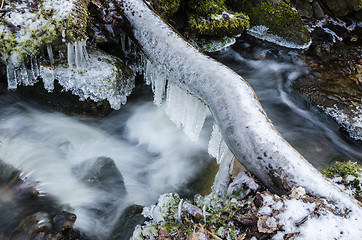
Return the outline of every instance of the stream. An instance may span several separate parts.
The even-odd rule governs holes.
[[[213,120],[208,116],[200,137],[197,142],[191,140],[169,120],[165,113],[165,105],[158,107],[153,104],[150,88],[145,86],[138,86],[133,97],[119,110],[104,118],[78,117],[55,112],[28,99],[24,99],[15,92],[4,90],[0,91],[0,159],[20,170],[22,178],[37,182],[36,189],[42,194],[48,194],[54,197],[60,206],[77,216],[75,226],[92,239],[103,239],[108,238],[124,209],[132,204],[147,205],[155,203],[161,193],[176,192],[189,196],[201,191],[210,186],[209,182],[215,173],[203,176],[206,170],[215,164],[215,160],[208,155],[207,151]],[[239,39],[235,45],[210,55],[231,68],[243,77],[254,89],[267,114],[283,137],[316,167],[320,169],[330,166],[336,161],[344,161],[351,160],[362,164],[361,144],[353,141],[340,132],[337,125],[317,109],[306,103],[291,87],[294,80],[308,76],[308,70],[298,57],[298,52],[286,49],[270,47],[261,43],[255,44]],[[127,194],[119,196],[111,191],[105,191],[85,183],[79,178],[91,170],[92,164],[86,164],[100,157],[106,157],[112,159],[123,177]],[[25,213],[19,211],[19,205],[10,204],[12,198],[3,182],[1,186],[0,205],[1,211],[8,213],[0,215],[1,231],[10,234],[14,223],[8,221],[20,222]],[[41,210],[44,214],[36,214],[41,220],[47,214],[46,210]],[[31,214],[40,210],[34,209]],[[20,216],[7,216],[16,214]]]

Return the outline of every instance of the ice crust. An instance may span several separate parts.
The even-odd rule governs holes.
[[[223,65],[197,51],[194,47],[185,41],[151,11],[142,0],[125,0],[123,3],[126,16],[133,27],[134,35],[142,47],[145,54],[151,62],[159,68],[166,70],[167,78],[170,82],[174,82],[193,95],[204,102],[209,108],[219,128],[225,142],[236,158],[253,174],[258,178],[271,190],[278,193],[282,193],[269,176],[271,172],[275,176],[291,186],[303,186],[308,193],[317,196],[322,196],[335,203],[338,209],[348,208],[351,212],[345,218],[334,216],[341,221],[351,219],[357,219],[362,220],[362,211],[357,202],[326,179],[292,147],[282,138],[264,112],[253,90],[239,75]],[[349,228],[343,231],[354,231],[362,235],[362,225],[353,229]]]
[[[312,42],[312,40],[308,43],[304,45],[300,45],[290,42],[279,36],[268,33],[268,27],[261,25],[257,25],[259,26],[254,26],[249,29],[247,29],[247,33],[252,36],[256,38],[270,42],[282,46],[290,48],[299,49],[308,49]]]
[[[355,110],[351,110],[354,114],[354,116],[350,116],[350,114],[346,113],[335,105],[334,107],[330,107],[324,108],[325,107],[320,107],[325,113],[329,115],[349,133],[349,136],[357,140],[362,140],[362,106],[357,106],[356,105]]]

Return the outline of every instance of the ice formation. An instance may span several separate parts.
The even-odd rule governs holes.
[[[220,194],[224,194],[226,193],[233,167],[234,157],[230,150],[223,139],[218,127],[216,123],[214,123],[212,132],[208,147],[208,152],[211,156],[215,157],[219,165],[219,169],[215,177],[214,183],[211,190]]]
[[[247,33],[252,36],[256,38],[270,42],[282,46],[290,48],[299,49],[308,49],[312,42],[312,40],[308,43],[304,45],[300,45],[290,42],[279,36],[268,33],[269,28],[265,26],[260,25],[258,26],[253,26],[252,28],[248,29],[247,28]]]
[[[207,107],[198,99],[180,88],[177,84],[173,82],[169,82],[167,88],[167,96],[166,100],[167,104],[166,111],[167,115],[170,117],[171,121],[175,123],[177,127],[182,127],[184,131],[193,141],[197,140],[203,126],[206,117],[207,111]]]
[[[353,113],[353,116],[340,109],[335,105],[334,107],[329,107],[325,108],[320,106],[320,107],[325,113],[329,115],[349,133],[349,136],[357,140],[362,140],[362,106],[356,106],[354,111],[352,107],[349,111]]]
[[[68,64],[74,68],[72,68],[67,65],[57,67],[54,71],[55,78],[66,91],[70,91],[74,94],[79,96],[82,101],[83,101],[89,98],[97,102],[103,100],[107,100],[113,109],[119,109],[121,104],[125,104],[129,95],[134,87],[134,75],[126,76],[126,74],[120,75],[120,70],[117,65],[116,60],[103,53],[94,51],[88,55],[85,49],[85,43],[76,43],[74,44],[68,44],[68,50],[70,47],[70,52],[68,51]]]
[[[203,101],[209,108],[219,128],[225,142],[236,158],[253,174],[259,179],[271,190],[278,193],[284,193],[289,189],[282,190],[287,186],[303,186],[308,193],[317,196],[322,196],[335,203],[338,209],[348,208],[350,212],[344,219],[355,218],[361,220],[362,216],[362,211],[357,202],[326,179],[292,147],[282,138],[266,115],[250,86],[237,74],[220,63],[198,52],[195,48],[185,41],[152,12],[142,0],[124,0],[125,14],[133,28],[134,34],[152,64],[167,70],[167,79],[174,82],[190,93]],[[352,230],[362,234],[362,226]],[[276,179],[281,181],[282,185],[277,184]]]

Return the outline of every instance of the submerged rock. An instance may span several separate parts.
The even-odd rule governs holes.
[[[238,6],[240,7],[236,10],[244,11],[250,18],[250,24],[252,28],[248,32],[254,36],[265,40],[272,41],[282,45],[294,45],[294,47],[300,48],[308,46],[310,39],[310,35],[308,30],[297,13],[288,5],[281,0],[247,0]],[[283,43],[282,39],[288,43]]]
[[[115,163],[111,158],[105,157],[100,157],[95,159],[87,160],[73,168],[74,174],[80,179],[87,185],[91,187],[95,187],[110,193],[116,198],[123,199],[127,194],[125,186],[123,177],[117,167]]]

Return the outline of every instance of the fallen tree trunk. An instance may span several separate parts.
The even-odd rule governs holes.
[[[236,158],[253,174],[272,191],[279,194],[285,193],[297,186],[304,187],[309,194],[319,197],[324,197],[337,205],[342,209],[349,209],[362,219],[362,211],[356,200],[349,196],[323,177],[321,173],[305,160],[303,156],[284,140],[265,113],[250,85],[240,76],[222,64],[201,53],[188,43],[160,18],[141,0],[123,0],[124,14],[133,28],[134,37],[138,41],[149,60],[166,74],[168,81],[172,81],[179,85],[193,95],[199,98],[209,107],[227,145]]]

